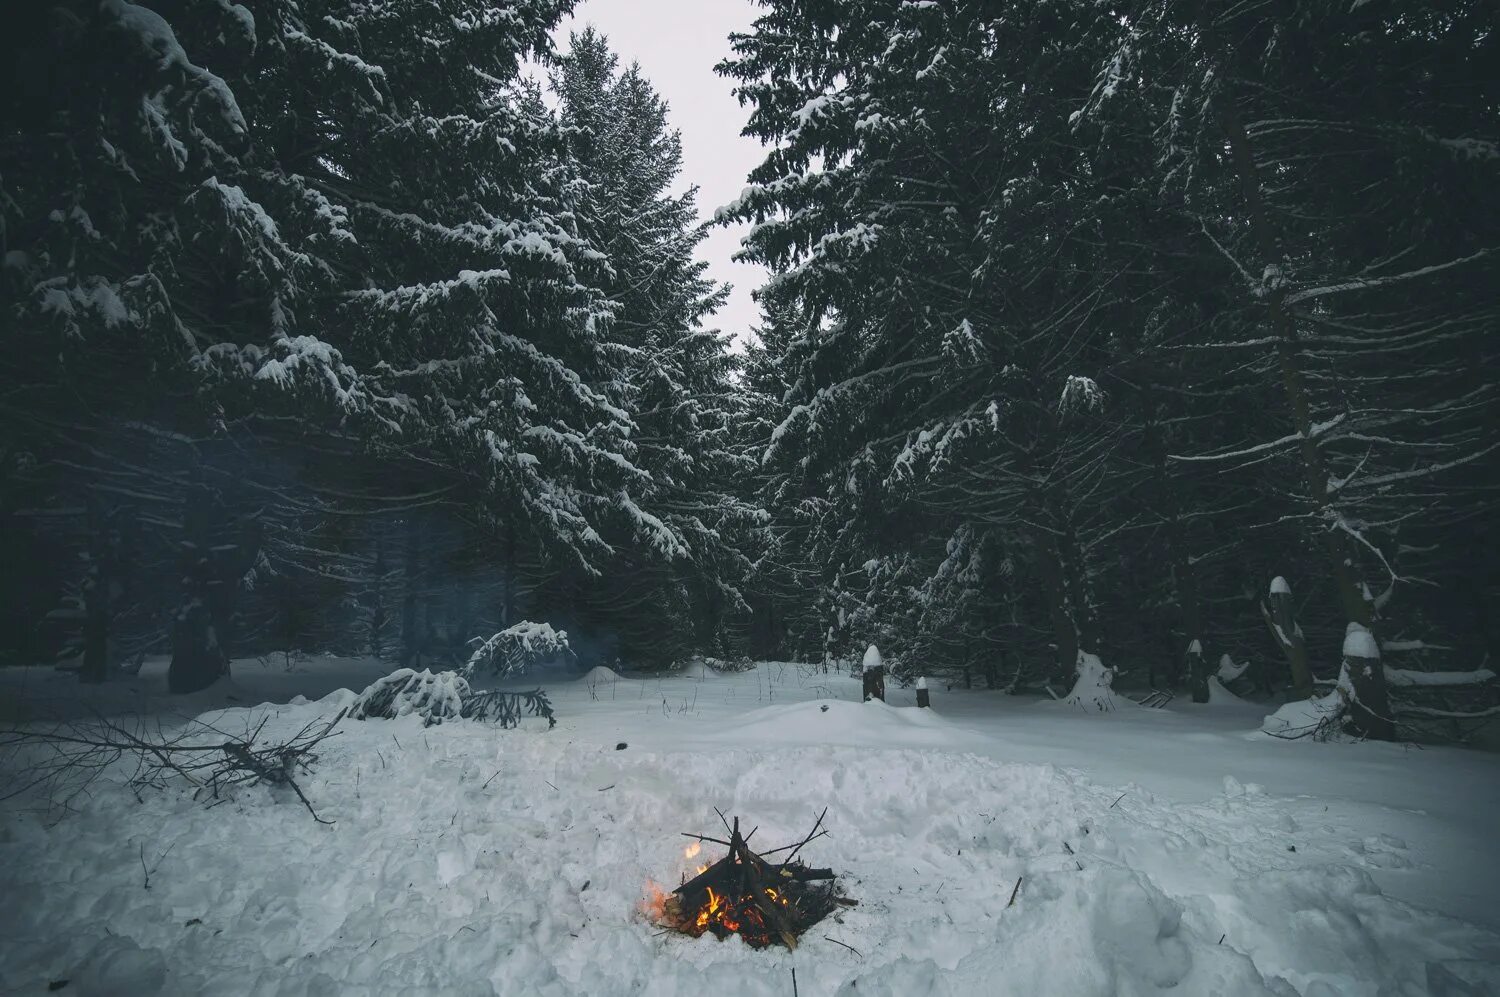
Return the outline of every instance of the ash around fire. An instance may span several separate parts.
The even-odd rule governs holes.
[[[822,825],[826,809],[807,836],[792,844],[757,854],[748,846],[756,831],[741,835],[739,817],[731,822],[720,812],[729,839],[687,833],[696,843],[688,848],[689,858],[699,853],[703,843],[727,847],[727,853],[714,862],[699,867],[698,872],[665,897],[656,916],[663,927],[697,938],[708,932],[722,940],[735,933],[755,949],[780,944],[795,950],[799,936],[838,908],[858,905],[856,901],[842,895],[833,869],[811,867],[797,857],[806,845],[828,833]]]

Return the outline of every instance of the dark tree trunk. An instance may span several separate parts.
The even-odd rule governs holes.
[[[384,598],[387,566],[384,551],[384,528],[377,534],[371,593],[368,650],[371,655],[378,657],[384,650],[382,638],[387,622]]]
[[[1055,678],[1062,683],[1070,681],[1076,669],[1080,638],[1069,610],[1062,565],[1052,536],[1044,529],[1036,528],[1033,533],[1033,543],[1043,596],[1046,602],[1057,650]]]
[[[229,654],[236,597],[242,576],[253,566],[260,550],[259,523],[251,518],[232,525],[217,493],[205,485],[199,483],[188,487],[184,512],[183,572],[184,584],[183,600],[172,626],[173,656],[168,675],[169,691],[176,693],[194,692],[204,688],[229,672]]]
[[[1313,694],[1313,684],[1305,645],[1300,627],[1295,618],[1291,591],[1282,579],[1272,582],[1272,588],[1267,600],[1262,606],[1262,613],[1274,639],[1285,655],[1291,675],[1294,699],[1309,699]]]
[[[453,596],[456,606],[450,616],[450,642],[453,654],[461,663],[467,659],[468,642],[477,635],[475,588],[472,584],[460,583],[455,589]]]
[[[211,613],[201,599],[191,598],[179,611],[173,627],[173,655],[168,674],[169,691],[175,694],[196,692],[211,685],[228,671],[228,662],[220,644]]]
[[[103,683],[108,675],[108,651],[110,611],[111,561],[107,519],[98,493],[91,490],[87,499],[87,516],[89,568],[84,586],[85,617],[83,638],[84,648],[80,680],[89,683]]]
[[[418,609],[421,567],[421,526],[419,518],[415,512],[410,512],[406,520],[406,533],[407,537],[404,568],[404,588],[402,604],[402,650],[400,662],[404,667],[414,667],[419,664],[422,642]]]
[[[516,576],[517,572],[517,538],[514,523],[507,525],[505,541],[505,562],[502,583],[501,629],[505,629],[517,622]]]
[[[1321,524],[1332,511],[1328,485],[1329,479],[1317,435],[1313,430],[1311,407],[1302,370],[1302,348],[1286,298],[1286,282],[1278,279],[1262,290],[1268,321],[1274,336],[1283,390],[1297,431],[1308,492]],[[1230,92],[1219,98],[1220,113],[1251,228],[1266,268],[1281,266],[1283,256],[1264,201],[1253,149]],[[1374,610],[1356,576],[1356,553],[1349,537],[1325,525],[1318,532],[1347,620],[1373,630]],[[1383,716],[1391,715],[1383,670],[1376,668],[1368,678],[1365,706]],[[1377,726],[1371,738],[1389,738],[1386,726]]]
[[[169,692],[176,694],[196,692],[211,685],[228,671],[228,661],[221,644],[213,607],[215,601],[223,602],[223,595],[212,590],[223,587],[225,580],[217,576],[215,542],[218,538],[216,501],[211,491],[203,485],[189,486],[184,512],[184,594],[172,626],[172,657],[168,674]]]
[[[1192,702],[1201,704],[1209,702],[1209,672],[1201,642],[1195,638],[1189,645],[1186,654],[1188,675]]]
[[[1347,637],[1343,657],[1343,668],[1354,691],[1348,706],[1348,715],[1353,732],[1357,735],[1376,740],[1395,740],[1395,727],[1387,699],[1383,673],[1384,667],[1374,642],[1374,637],[1366,632],[1365,648],[1353,647]]]

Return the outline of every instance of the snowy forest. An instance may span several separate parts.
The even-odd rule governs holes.
[[[410,994],[787,997],[1480,997],[1500,993],[1500,430],[1500,48],[1492,0],[34,0],[0,14],[0,880],[0,993],[246,995]],[[682,78],[739,109],[716,123],[756,157],[714,203]],[[724,278],[729,263],[761,277],[751,297]]]
[[[838,661],[877,641],[897,676],[929,675],[968,687],[1069,689],[1082,651],[1135,687],[1185,690],[1201,701],[1212,673],[1304,699],[1338,681],[1347,628],[1369,630],[1387,667],[1349,672],[1350,722],[1369,737],[1460,735],[1497,705],[1478,685],[1496,642],[1500,272],[1499,44],[1488,4],[1282,3],[1241,8],[1187,3],[772,3],[721,63],[767,152],[738,201],[712,212],[680,185],[681,147],[663,100],[595,31],[550,39],[567,1],[379,3],[36,3],[11,13],[0,159],[5,339],[0,456],[0,654],[15,664],[73,658],[93,683],[154,653],[171,654],[173,689],[203,688],[237,655],[335,650],[415,663],[464,657],[469,640],[531,618],[567,630],[581,662],[660,670],[695,654]],[[743,254],[769,268],[756,330],[714,328],[723,293],[694,254],[708,224],[749,220]]]

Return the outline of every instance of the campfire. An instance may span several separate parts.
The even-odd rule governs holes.
[[[696,842],[687,849],[689,859],[698,855],[704,842],[729,848],[727,853],[716,861],[698,867],[697,873],[665,897],[657,917],[664,927],[695,937],[711,932],[720,941],[734,933],[752,947],[761,948],[780,943],[795,950],[799,935],[840,907],[855,906],[858,902],[840,895],[836,877],[831,869],[810,867],[796,858],[807,844],[828,833],[822,826],[826,808],[808,835],[796,843],[757,854],[748,845],[756,830],[741,836],[739,817],[730,822],[721,812],[719,816],[729,834],[728,840],[696,834],[685,834]],[[784,855],[780,862],[768,861],[768,856]]]

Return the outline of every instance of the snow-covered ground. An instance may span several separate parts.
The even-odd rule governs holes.
[[[55,822],[14,800],[0,815],[0,993],[36,993],[60,979],[76,994],[243,994],[790,995],[817,997],[944,995],[1280,995],[1377,997],[1500,994],[1500,820],[1500,756],[1464,750],[1280,741],[1255,731],[1266,709],[1233,701],[1091,715],[1053,703],[935,687],[932,711],[914,709],[911,692],[891,688],[889,705],[859,703],[859,680],[774,662],[748,672],[631,680],[603,674],[548,686],[560,723],[505,731],[461,720],[425,730],[416,718],[343,723],[303,787],[331,826],[316,824],[297,801],[258,786],[209,811],[185,792],[133,794],[102,783],[74,814]],[[860,905],[811,930],[796,953],[662,934],[640,913],[655,883],[670,888],[690,865],[679,831],[713,831],[716,806],[759,827],[757,844],[797,839],[826,805],[831,835],[808,846],[808,861],[836,868]],[[160,695],[160,663],[93,696],[96,709],[211,710],[215,724],[240,729],[270,713],[265,738],[332,714],[385,668],[377,662],[311,660],[300,673],[240,662],[232,680],[183,703]],[[0,704],[56,693],[54,709],[75,689],[54,672],[0,671]],[[297,695],[326,698],[294,705],[252,706]]]

